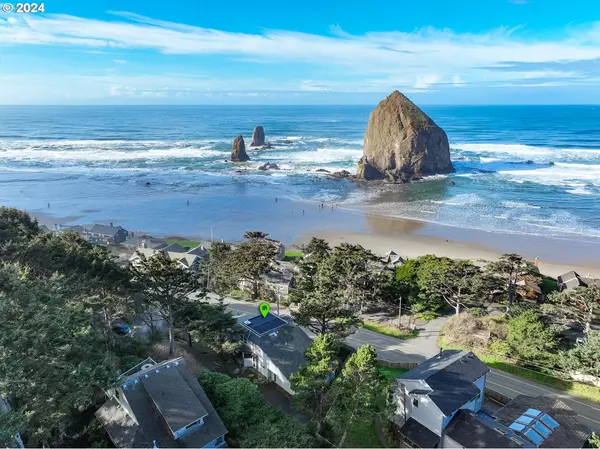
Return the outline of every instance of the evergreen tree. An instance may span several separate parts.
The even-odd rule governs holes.
[[[291,386],[295,393],[294,398],[295,405],[303,412],[310,414],[316,425],[317,431],[319,433],[327,411],[326,402],[326,396],[332,384],[332,379],[338,369],[339,363],[338,351],[339,345],[335,338],[330,334],[322,334],[314,340],[305,353],[306,364],[302,365],[299,371],[291,376]]]
[[[348,358],[341,375],[335,382],[329,394],[331,398],[331,408],[328,420],[341,435],[339,442],[337,446],[342,448],[352,424],[360,421],[371,420],[377,415],[386,412],[386,395],[389,388],[389,384],[377,367],[377,357],[375,349],[369,345],[364,345]]]
[[[151,313],[156,310],[167,323],[169,331],[169,356],[174,355],[175,321],[179,311],[187,305],[189,301],[195,299],[191,296],[199,291],[201,283],[197,275],[179,265],[177,261],[173,261],[165,254],[158,252],[147,258],[142,255],[139,264],[131,266],[132,277],[139,289],[144,295],[144,307]]]

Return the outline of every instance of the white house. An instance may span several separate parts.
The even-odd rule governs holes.
[[[455,350],[446,350],[427,360],[395,380],[394,399],[396,406],[396,413],[393,420],[399,427],[404,436],[421,447],[435,447],[426,445],[422,446],[419,441],[413,441],[413,438],[430,441],[440,439],[444,430],[458,411],[464,409],[478,412],[483,405],[486,377],[490,369],[471,352]]]
[[[392,420],[398,426],[397,430],[402,438],[412,447],[432,448],[546,448],[583,447],[592,432],[578,420],[577,414],[561,401],[552,397],[519,395],[495,412],[482,412],[488,369],[471,351],[445,350],[396,379],[393,399],[396,406],[396,413]]]
[[[119,377],[117,386],[105,392],[109,399],[95,414],[103,425],[117,448],[142,447],[175,448],[179,447],[196,448],[216,448],[224,445],[227,430],[196,378],[182,357],[158,363],[150,358],[145,360]]]
[[[286,320],[270,313],[265,318],[261,315],[255,316],[242,316],[238,320],[246,330],[242,337],[248,350],[244,356],[244,366],[251,366],[271,381],[275,383],[290,394],[294,393],[290,384],[290,376],[298,372],[301,366],[306,363],[304,356],[306,350],[312,342],[309,336],[300,328],[292,323],[290,319]]]

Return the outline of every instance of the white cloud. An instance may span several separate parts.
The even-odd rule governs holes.
[[[435,75],[425,75],[423,76],[418,76],[415,82],[412,87],[415,89],[427,89],[433,84],[434,84],[439,81],[439,76]]]
[[[455,75],[452,76],[452,84],[455,86],[463,86],[464,84],[460,76],[455,74]]]
[[[584,71],[580,73],[565,65],[564,69],[550,63],[600,59],[600,23],[560,30],[549,38],[533,40],[519,37],[519,27],[497,29],[477,34],[425,28],[412,32],[375,32],[352,36],[334,24],[327,36],[279,30],[267,30],[260,34],[235,33],[156,20],[130,13],[117,12],[118,20],[104,21],[65,15],[25,15],[0,18],[0,46],[42,45],[113,54],[115,64],[126,64],[126,59],[116,59],[128,50],[152,51],[166,55],[219,55],[247,63],[302,64],[307,67],[300,79],[286,73],[286,80],[270,78],[267,72],[262,79],[239,79],[231,80],[193,78],[185,74],[148,77],[111,77],[111,81],[101,77],[88,77],[88,82],[110,95],[146,95],[164,87],[171,87],[164,95],[176,95],[184,88],[194,91],[209,88],[225,92],[246,90],[250,92],[276,90],[302,91],[383,92],[395,88],[416,91],[428,91],[445,86],[466,86],[472,84],[517,85],[528,80],[530,86],[548,83],[579,84],[598,80]],[[531,70],[510,69],[516,64],[538,64]],[[307,72],[321,80],[307,79]],[[328,72],[327,77],[317,75]]]

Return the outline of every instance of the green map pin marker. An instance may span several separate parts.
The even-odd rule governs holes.
[[[260,303],[259,308],[260,312],[265,319],[270,310],[270,304],[266,302],[262,302],[264,303]]]

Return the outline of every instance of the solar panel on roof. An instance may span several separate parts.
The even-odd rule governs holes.
[[[539,416],[542,412],[539,410],[530,408],[524,413],[527,415],[532,416],[530,417],[535,417]]]
[[[516,419],[517,422],[527,425],[530,424],[533,420],[533,418],[528,416],[523,415]]]
[[[533,426],[534,429],[541,435],[545,438],[549,436],[551,432],[551,430],[539,421],[537,421]]]
[[[559,425],[560,424],[553,419],[553,418],[546,414],[544,414],[540,419],[543,423],[547,425],[550,429],[554,429],[558,427]]]
[[[524,429],[525,427],[525,425],[514,422],[508,427],[511,429],[516,431],[520,431]]]
[[[260,315],[247,320],[251,323],[248,325],[244,323],[250,330],[259,335],[263,335],[272,331],[288,323],[280,318],[269,313],[264,318]]]
[[[532,429],[528,429],[524,434],[529,440],[537,446],[539,446],[544,440],[545,439]]]

